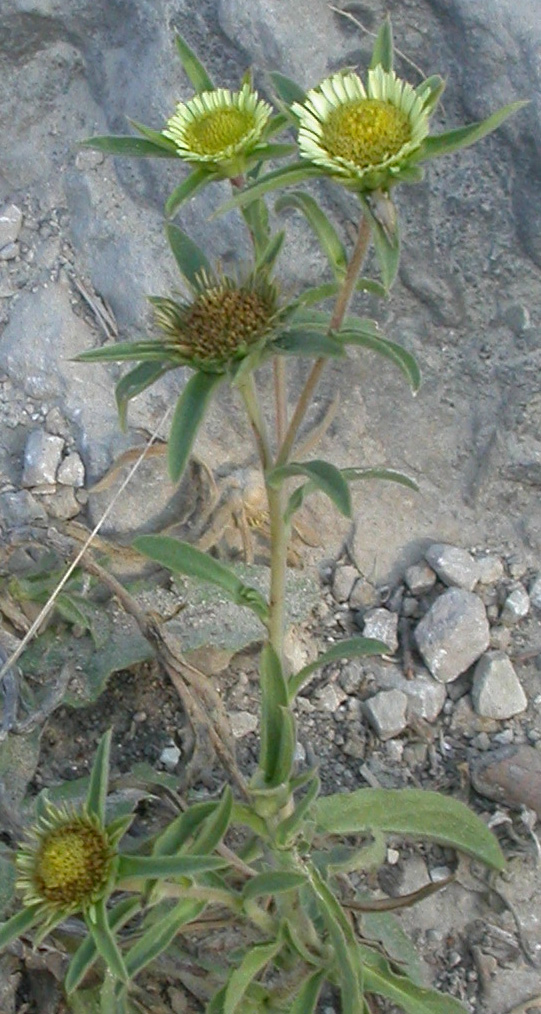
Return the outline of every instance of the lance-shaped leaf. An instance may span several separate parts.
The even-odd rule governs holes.
[[[280,847],[284,847],[288,842],[298,834],[315,800],[318,797],[320,789],[320,781],[318,777],[314,775],[306,793],[300,801],[296,803],[294,811],[286,818],[281,822],[276,830],[276,839],[277,843]]]
[[[365,992],[385,997],[407,1014],[465,1014],[465,1008],[459,1001],[450,996],[441,994],[435,990],[417,985],[407,976],[398,974],[392,969],[387,960],[376,951],[359,945],[359,951],[363,959],[363,980]]]
[[[188,199],[195,195],[197,191],[217,177],[217,176],[204,167],[198,167],[191,172],[189,176],[178,185],[173,191],[167,200],[165,206],[165,213],[168,218],[173,217],[182,204]]]
[[[171,426],[168,444],[168,464],[169,472],[172,482],[178,482],[182,475],[187,464],[197,433],[215,389],[224,378],[219,374],[206,373],[199,371],[192,376],[185,386],[177,402]]]
[[[305,162],[300,162],[274,170],[263,177],[254,184],[246,188],[219,208],[211,218],[236,208],[242,208],[253,200],[259,198],[272,191],[283,187],[292,186],[322,175],[320,169]]]
[[[256,272],[260,275],[265,272],[270,274],[281,251],[285,237],[285,231],[279,231],[273,235],[267,244],[260,252],[257,257],[256,266]]]
[[[349,487],[340,470],[327,461],[317,460],[306,462],[293,462],[286,465],[278,466],[267,472],[265,477],[269,487],[278,488],[288,477],[303,476],[307,477],[318,490],[326,494],[345,517],[351,517],[351,499]]]
[[[397,218],[393,224],[393,229],[391,233],[386,226],[381,222],[371,209],[369,202],[363,195],[358,195],[369,221],[375,250],[381,273],[383,284],[387,292],[391,289],[397,275],[400,258],[400,230]]]
[[[387,654],[389,650],[387,645],[382,642],[372,638],[355,637],[339,642],[323,653],[313,662],[305,666],[296,674],[290,677],[288,684],[290,700],[294,698],[311,674],[319,668],[340,660],[371,655]]]
[[[241,209],[243,217],[245,221],[251,236],[256,256],[259,256],[263,250],[265,250],[269,242],[270,236],[268,209],[265,201],[260,199],[253,201]]]
[[[205,908],[205,904],[191,899],[183,899],[161,918],[156,920],[152,913],[148,927],[139,939],[127,952],[125,956],[125,963],[129,974],[132,978],[167,949],[182,927],[197,918]]]
[[[258,974],[267,966],[283,947],[283,940],[280,938],[270,943],[253,945],[242,960],[238,968],[232,971],[226,986],[223,1008],[223,1014],[236,1014],[239,1010],[247,990]]]
[[[211,266],[205,254],[192,239],[177,226],[170,223],[166,226],[167,238],[181,274],[190,287],[193,288],[198,275],[202,270],[212,275]]]
[[[378,337],[360,327],[357,331],[349,330],[340,331],[338,336],[346,344],[351,344],[370,349],[395,364],[405,376],[414,394],[418,391],[421,381],[421,376],[419,368],[414,356],[400,345],[382,337]]]
[[[244,899],[247,900],[268,895],[272,896],[278,894],[298,889],[306,884],[306,877],[301,873],[285,871],[269,871],[255,876],[246,883],[242,893]]]
[[[141,393],[163,376],[171,368],[171,364],[157,360],[142,362],[123,376],[116,386],[115,391],[115,396],[118,410],[121,429],[125,432],[127,421],[127,412],[129,401]]]
[[[438,75],[433,75],[423,81],[416,90],[418,96],[422,99],[425,111],[432,112],[436,106],[445,88],[445,81]]]
[[[343,358],[345,354],[343,345],[336,338],[326,335],[319,330],[311,330],[307,328],[291,328],[281,334],[273,343],[273,347],[279,354],[313,358]]]
[[[435,792],[416,789],[393,790],[361,789],[346,795],[340,794],[319,798],[314,806],[314,815],[320,829],[334,834],[353,834],[375,830],[416,838],[426,838],[460,850],[499,870],[504,868],[505,860],[495,837],[482,821],[463,804],[456,800]]]
[[[171,571],[197,578],[217,586],[237,604],[249,606],[264,623],[268,615],[268,606],[264,598],[257,589],[242,582],[232,570],[190,544],[167,536],[151,535],[143,535],[135,539],[133,545],[140,552]]]
[[[95,755],[91,772],[86,798],[86,807],[90,815],[96,817],[101,823],[105,823],[105,807],[108,788],[110,749],[111,744],[112,730],[110,729],[102,736]]]
[[[222,840],[230,824],[232,812],[233,799],[230,787],[226,786],[221,800],[213,814],[208,817],[204,825],[195,838],[189,853],[196,855],[204,855],[212,852]]]
[[[216,811],[218,804],[213,801],[192,804],[187,810],[171,821],[160,835],[156,838],[153,848],[153,855],[178,854],[181,850],[185,850],[186,843],[203,821]]]
[[[422,986],[423,978],[420,966],[418,951],[411,939],[402,927],[400,922],[392,912],[381,912],[364,912],[358,914],[362,927],[362,934],[365,939],[376,941],[383,945],[386,954],[397,965],[401,966],[403,972],[408,975],[412,982]],[[384,847],[382,860],[379,865],[383,864],[385,860],[386,849]]]
[[[272,646],[268,642],[262,650],[260,662],[261,724],[260,766],[263,773],[265,784],[271,786],[278,784],[277,772],[280,766],[280,752],[282,739],[284,735],[284,716],[288,708],[288,697],[287,686],[280,661]]]
[[[228,865],[226,861],[218,857],[194,855],[189,854],[172,856],[167,855],[151,856],[143,856],[123,854],[119,857],[118,866],[118,880],[153,879],[188,876],[222,869]]]
[[[318,971],[304,981],[290,1009],[290,1014],[311,1014],[315,1011],[323,982],[325,977],[323,972]]]
[[[90,933],[76,950],[70,962],[64,981],[64,988],[68,994],[75,990],[97,959],[98,953],[94,939]],[[110,929],[112,933],[119,929],[133,917],[141,909],[141,899],[132,897],[123,899],[107,914]]]
[[[87,918],[87,926],[92,935],[96,949],[105,962],[108,969],[114,977],[123,982],[128,982],[129,976],[117,940],[109,924],[105,903],[105,899],[101,898],[93,907],[93,919]]]
[[[393,482],[404,486],[412,490],[417,492],[419,488],[417,483],[407,475],[397,470],[376,467],[370,468],[358,468],[352,467],[341,470],[343,477],[349,482],[353,482],[361,480],[380,480]]]
[[[175,146],[171,147],[159,144],[142,137],[137,137],[130,135],[111,136],[103,135],[81,141],[78,146],[100,151],[115,156],[168,158],[178,158]]]
[[[334,276],[338,282],[343,281],[347,268],[347,254],[335,228],[313,197],[300,190],[279,197],[275,204],[275,209],[278,213],[289,208],[294,208],[301,211],[315,234],[328,261]]]
[[[177,154],[177,149],[175,143],[171,139],[164,136],[161,132],[149,127],[129,118],[130,125],[141,134],[149,140],[160,147],[164,148],[167,152]]]
[[[288,77],[278,72],[271,72],[269,75],[273,89],[278,99],[289,108],[294,103],[304,104],[306,97],[306,92],[298,84]]]
[[[299,304],[309,306],[322,301],[336,297],[340,288],[340,283],[336,282],[328,282],[314,287],[310,287],[306,289],[299,295],[298,300]],[[356,285],[357,291],[368,292],[381,298],[387,298],[388,292],[382,284],[372,279],[362,277],[357,280]]]
[[[182,63],[183,68],[191,83],[197,93],[213,90],[215,87],[209,75],[204,66],[193,51],[187,44],[180,34],[176,35],[176,47]]]
[[[393,39],[391,22],[389,16],[387,16],[377,34],[374,45],[370,65],[371,70],[380,64],[387,73],[393,70]]]
[[[363,1007],[360,980],[361,966],[352,929],[341,907],[316,869],[312,868],[311,875],[311,885],[319,910],[327,928],[334,952],[336,972],[341,993],[343,1014],[359,1014]]]
[[[506,105],[484,120],[437,135],[432,135],[426,138],[415,155],[415,159],[419,161],[454,152],[473,144],[496,129],[509,117],[529,102],[523,100]]]
[[[163,362],[165,357],[163,344],[155,340],[143,340],[135,342],[118,342],[112,345],[89,350],[74,357],[74,361],[81,362],[118,362],[127,361],[154,362],[158,361]],[[168,359],[174,360],[174,351],[167,349],[166,354]]]
[[[0,950],[2,950],[12,942],[22,935],[27,933],[40,922],[40,918],[41,904],[33,906],[26,906],[8,920],[0,925]]]

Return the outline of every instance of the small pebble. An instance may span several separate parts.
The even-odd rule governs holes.
[[[478,581],[478,572],[476,562],[470,553],[461,548],[446,544],[434,544],[425,552],[425,558],[441,580],[448,586],[454,586],[462,588],[468,591],[472,591]]]
[[[413,595],[420,596],[430,591],[434,586],[436,582],[436,574],[427,562],[423,561],[407,568],[404,575],[406,584]]]
[[[257,716],[247,711],[230,712],[229,717],[232,734],[235,739],[240,739],[256,730],[258,723]]]
[[[176,768],[179,762],[181,755],[181,750],[173,742],[162,750],[159,760],[169,772],[173,772]]]
[[[347,602],[353,589],[354,584],[358,577],[358,571],[350,565],[336,567],[332,583],[332,592],[333,596],[337,602],[342,603]]]
[[[501,616],[501,622],[505,625],[513,626],[527,616],[530,610],[530,598],[525,588],[520,584],[509,594],[505,600]]]
[[[408,700],[407,695],[398,690],[381,691],[371,698],[364,702],[364,710],[368,720],[375,730],[379,738],[384,741],[398,735],[407,727],[407,710]]]

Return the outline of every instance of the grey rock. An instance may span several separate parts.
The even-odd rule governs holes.
[[[408,699],[406,695],[399,690],[390,690],[388,691],[381,691],[368,700],[364,702],[364,709],[367,718],[375,730],[379,738],[384,741],[400,734],[407,727],[407,713]]]
[[[398,648],[397,625],[398,627],[398,615],[383,608],[380,608],[368,611],[364,617],[363,635],[368,638],[373,638],[381,641],[388,646],[390,652],[395,653]]]
[[[365,578],[361,576],[355,583],[349,597],[349,605],[351,609],[361,611],[375,607],[379,600],[377,589]]]
[[[336,712],[338,708],[347,697],[346,692],[338,685],[330,683],[317,691],[316,696],[318,704],[318,709],[332,714]]]
[[[16,492],[7,492],[0,495],[0,525],[15,529],[20,526],[29,525],[35,522],[46,521],[47,517],[45,509],[26,489]]]
[[[541,572],[535,578],[529,590],[530,603],[536,610],[541,610]]]
[[[179,762],[181,755],[181,750],[173,743],[164,748],[161,753],[159,759],[168,772],[172,772],[175,770]]]
[[[64,486],[59,486],[53,494],[40,496],[40,499],[50,517],[61,520],[68,520],[78,515],[82,511],[82,506],[77,499],[75,495],[72,487]]]
[[[65,485],[80,488],[84,486],[85,480],[85,468],[82,460],[77,452],[70,452],[61,463],[58,469],[56,478],[59,483]]]
[[[490,648],[496,650],[507,651],[511,642],[511,632],[509,628],[501,625],[495,625],[490,627]]]
[[[408,567],[405,572],[405,581],[412,594],[419,596],[427,593],[433,588],[436,582],[436,574],[426,561],[422,561]]]
[[[504,569],[503,564],[500,558],[492,555],[487,555],[476,559],[478,581],[483,585],[489,585],[497,582],[504,576]]]
[[[476,562],[470,553],[458,547],[446,544],[433,544],[425,553],[426,560],[444,584],[463,588],[471,592],[478,580],[478,572]]]
[[[363,669],[361,664],[356,660],[350,660],[343,668],[338,678],[338,683],[347,694],[351,695],[356,693],[362,684],[363,680]]]
[[[352,566],[347,565],[345,566],[337,566],[334,573],[332,585],[332,590],[333,596],[337,602],[342,603],[348,600],[354,584],[358,577],[358,571]]]
[[[0,210],[0,251],[9,245],[15,243],[19,236],[23,221],[23,215],[21,210],[14,204],[10,204]]]
[[[485,608],[480,598],[471,592],[458,588],[449,588],[434,603],[428,612],[416,627],[415,638],[420,652],[429,670],[438,681],[445,683],[453,680],[463,672],[482,655],[489,645],[490,632]]]
[[[511,661],[503,651],[493,651],[485,654],[478,662],[475,668],[471,695],[474,708],[477,713],[483,717],[504,720],[522,712],[527,708],[528,701]]]
[[[506,307],[502,314],[502,319],[515,334],[520,335],[530,327],[530,313],[527,307],[519,303],[513,303]]]
[[[406,679],[398,667],[391,665],[384,665],[378,666],[372,665],[376,677],[378,688],[385,690],[397,689],[407,696],[408,704],[408,715],[412,715],[430,722],[434,722],[443,709],[447,697],[445,685],[427,675],[417,674],[411,679]]]
[[[230,712],[229,717],[232,735],[236,739],[240,739],[253,732],[257,729],[258,721],[257,716],[247,711]]]
[[[529,745],[513,745],[502,747],[480,758],[473,758],[470,764],[470,773],[473,785],[477,792],[500,803],[518,808],[525,806],[535,811],[541,820],[541,751]]]
[[[501,622],[506,625],[512,626],[516,624],[526,617],[530,610],[530,598],[527,591],[522,585],[518,585],[515,589],[512,590],[505,600],[502,611],[501,618]]]
[[[3,247],[0,251],[0,261],[10,261],[15,260],[19,255],[19,243],[10,243]]]
[[[25,487],[34,487],[44,483],[54,483],[56,479],[56,473],[61,461],[64,448],[64,440],[60,437],[52,435],[40,429],[36,429],[29,434],[25,447],[22,483]]]

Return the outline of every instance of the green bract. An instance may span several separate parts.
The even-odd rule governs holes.
[[[366,90],[358,75],[352,72],[340,72],[326,79],[316,88],[309,91],[303,104],[293,103],[292,110],[299,120],[299,149],[301,156],[353,189],[373,190],[397,181],[428,133],[429,121],[423,98],[406,82],[399,79],[393,71],[386,71],[380,65],[368,71]]]

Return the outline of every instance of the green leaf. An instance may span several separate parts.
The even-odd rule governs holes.
[[[117,362],[134,360],[145,361],[158,361],[163,364],[164,359],[174,357],[168,354],[169,350],[156,340],[146,340],[135,342],[119,342],[112,345],[89,350],[76,356],[73,361],[80,362]]]
[[[296,741],[296,730],[294,717],[288,707],[284,706],[279,706],[279,711],[281,719],[280,736],[278,744],[278,748],[276,766],[273,777],[273,781],[275,785],[281,785],[287,782],[291,776],[294,760]]]
[[[0,952],[13,941],[30,931],[40,920],[40,905],[28,907],[26,906],[8,920],[0,925]]]
[[[123,136],[98,136],[81,141],[78,146],[99,151],[116,156],[172,158],[178,158],[176,147],[166,147],[161,144],[157,144],[145,138],[140,138],[130,135]]]
[[[251,158],[257,157],[258,161],[269,160],[276,160],[287,157],[295,153],[297,149],[295,145],[290,143],[269,143],[261,144],[255,148]]]
[[[115,390],[115,396],[118,410],[121,429],[125,432],[127,420],[127,412],[129,401],[141,393],[159,379],[171,368],[170,364],[157,360],[141,363],[125,374],[117,384]]]
[[[160,919],[151,919],[149,927],[125,955],[125,962],[129,973],[132,978],[143,968],[154,960],[167,949],[182,927],[197,918],[205,908],[205,904],[189,899],[183,899]]]
[[[306,92],[298,84],[288,77],[278,72],[271,72],[269,75],[273,89],[277,97],[288,107],[295,103],[304,104],[306,97]]]
[[[315,818],[321,830],[336,834],[353,834],[376,830],[416,838],[426,838],[462,851],[498,870],[504,869],[505,861],[496,838],[483,822],[464,805],[458,801],[435,792],[416,789],[391,790],[363,789],[346,794],[338,794],[319,798],[314,807]]]
[[[131,126],[154,144],[159,146],[174,154],[177,154],[177,147],[174,141],[167,137],[161,132],[146,126],[132,119],[127,119]]]
[[[192,804],[187,810],[171,821],[160,835],[156,838],[153,849],[153,855],[171,855],[178,854],[191,836],[203,821],[216,811],[218,804],[213,801]]]
[[[328,282],[315,287],[310,287],[306,289],[299,295],[298,300],[300,305],[309,306],[327,299],[335,298],[339,291],[341,285],[337,282]],[[388,293],[384,286],[380,283],[374,280],[364,277],[357,279],[356,286],[357,291],[365,291],[382,298],[386,297]]]
[[[214,90],[215,86],[205,68],[196,55],[190,48],[180,34],[176,35],[176,46],[185,72],[194,88],[197,93]]]
[[[296,804],[293,812],[279,824],[276,830],[276,840],[280,847],[286,846],[290,840],[297,835],[314,802],[319,795],[321,784],[318,776],[313,776],[310,784],[308,790],[300,801]]]
[[[419,488],[417,483],[412,479],[403,473],[396,470],[376,467],[378,468],[346,468],[341,470],[343,476],[348,482],[352,482],[360,480],[370,480],[374,479],[379,480],[395,482],[417,492]]]
[[[206,581],[221,588],[236,604],[250,607],[264,623],[268,614],[268,606],[264,598],[257,589],[240,581],[234,572],[223,564],[188,543],[170,537],[149,535],[136,538],[133,544],[138,551],[170,570]]]
[[[422,99],[425,111],[431,113],[435,108],[445,88],[445,81],[438,75],[433,75],[423,81],[416,89],[418,96]]]
[[[128,982],[129,976],[118,944],[109,924],[105,903],[105,899],[101,898],[93,907],[94,919],[88,917],[86,921],[88,929],[92,935],[97,950],[105,962],[108,969],[114,977],[123,982]]]
[[[267,472],[265,477],[267,484],[273,488],[278,488],[288,477],[306,476],[318,490],[326,494],[345,517],[351,517],[351,498],[349,488],[340,470],[330,463],[325,461],[316,459],[308,462],[294,462],[276,467]]]
[[[370,69],[374,68],[380,64],[387,73],[393,70],[393,42],[391,22],[389,16],[387,16],[377,34],[374,45],[370,65]]]
[[[172,856],[167,855],[151,856],[142,856],[123,854],[119,857],[118,870],[118,880],[131,879],[155,879],[186,876],[222,869],[227,866],[226,861],[217,857],[185,854]]]
[[[248,988],[258,974],[282,949],[283,941],[279,939],[270,943],[253,945],[242,960],[239,966],[230,975],[226,988],[223,1008],[224,1014],[236,1014]]]
[[[222,840],[230,824],[232,812],[233,799],[230,787],[226,786],[221,800],[214,812],[210,815],[197,835],[189,853],[196,855],[205,855],[212,852]]]
[[[362,194],[358,196],[369,221],[376,254],[380,268],[384,287],[388,293],[398,273],[400,257],[400,233],[397,219],[395,222],[392,234],[385,228],[373,212],[369,202]]]
[[[374,950],[363,947],[358,947],[364,958],[363,969],[363,978],[364,988],[367,993],[374,993],[384,997],[396,1005],[407,1014],[465,1014],[465,1009],[461,1003],[450,996],[441,994],[435,990],[418,986],[405,975],[400,975],[393,971],[387,961]]]
[[[362,1009],[362,995],[359,979],[360,966],[358,962],[354,935],[343,910],[317,871],[312,868],[311,875],[311,884],[319,909],[324,920],[333,946],[336,971],[339,980],[342,1002],[342,1014],[358,1014]]]
[[[394,963],[401,966],[401,970],[418,986],[422,985],[423,978],[420,967],[418,952],[411,939],[402,927],[401,923],[392,912],[364,912],[358,914],[361,920],[363,938],[373,940],[383,945],[385,952]]]
[[[304,981],[290,1009],[290,1014],[312,1014],[316,1009],[318,999],[325,976],[323,971],[318,971]]]
[[[419,389],[421,381],[421,376],[419,368],[414,356],[400,345],[382,337],[377,337],[373,334],[364,331],[360,329],[355,331],[347,330],[339,331],[339,338],[347,345],[355,345],[370,349],[393,363],[399,368],[408,381],[413,392],[416,393]]]
[[[274,267],[283,245],[285,237],[285,231],[280,231],[272,236],[266,246],[261,251],[257,258],[256,267],[256,271],[259,275],[264,272],[271,273]]]
[[[242,893],[244,899],[247,900],[268,895],[273,895],[286,892],[300,888],[306,884],[306,877],[300,873],[285,871],[273,871],[257,875],[247,882]]]
[[[283,714],[288,705],[287,686],[279,658],[270,643],[266,643],[262,651],[260,661],[261,720],[260,766],[264,776],[265,783],[270,786],[276,784],[276,775],[280,758],[280,746],[283,734]]]
[[[181,274],[192,289],[196,283],[198,274],[203,270],[212,276],[211,266],[205,254],[192,239],[177,226],[169,222],[166,226],[166,235]]]
[[[387,645],[382,642],[372,638],[354,637],[335,644],[329,649],[318,657],[315,661],[305,666],[296,674],[289,679],[289,691],[290,701],[294,698],[312,672],[334,661],[369,655],[382,654],[387,654],[389,650]]]
[[[177,402],[171,425],[168,444],[168,465],[170,478],[174,484],[179,481],[187,464],[198,429],[202,422],[206,411],[216,387],[223,381],[223,375],[196,371],[186,384]]]
[[[529,103],[523,100],[506,105],[484,120],[437,135],[431,135],[425,139],[415,156],[415,160],[423,160],[454,152],[473,144],[499,127],[505,120]]]
[[[335,278],[339,283],[343,281],[347,268],[347,254],[336,230],[314,198],[302,191],[296,191],[279,197],[275,204],[275,209],[277,213],[290,208],[294,208],[301,211],[315,234],[328,261]]]
[[[86,807],[90,815],[96,817],[103,825],[105,822],[105,809],[108,786],[110,750],[111,745],[112,729],[110,729],[101,737],[94,759],[86,799]]]
[[[256,257],[260,255],[267,247],[270,237],[270,232],[267,206],[264,200],[259,199],[253,201],[241,209],[243,217],[245,221],[253,241]]]
[[[68,994],[73,992],[81,982],[96,960],[98,955],[94,939],[90,933],[75,951],[68,967],[64,981],[64,988]],[[119,902],[107,915],[109,926],[112,932],[120,928],[130,920],[141,909],[141,902],[138,898],[126,898]]]
[[[183,203],[194,195],[197,191],[217,177],[207,169],[203,167],[199,167],[191,172],[192,173],[175,188],[167,200],[165,206],[165,215],[169,218],[173,217]]]
[[[290,329],[282,333],[273,343],[273,347],[279,354],[315,358],[344,358],[344,348],[336,338],[326,335],[320,331],[313,331],[301,328],[302,329]]]
[[[271,191],[282,187],[291,186],[319,176],[324,175],[318,168],[307,163],[299,162],[273,171],[261,178],[254,184],[246,188],[219,208],[212,217],[249,204],[254,199],[259,198]]]

